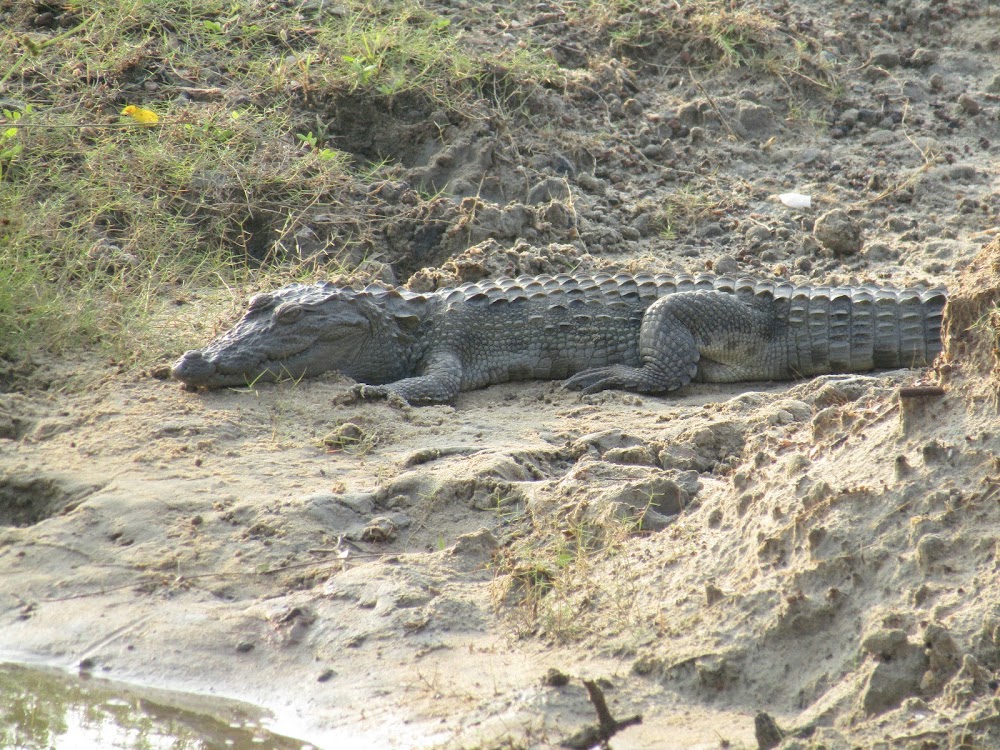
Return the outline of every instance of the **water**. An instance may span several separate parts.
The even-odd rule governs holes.
[[[0,663],[0,747],[4,750],[175,750],[309,750],[312,745],[270,732],[266,727],[264,713],[256,707],[216,698],[137,687],[95,677],[74,677],[62,671]]]

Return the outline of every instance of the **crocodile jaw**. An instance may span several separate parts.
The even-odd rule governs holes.
[[[284,357],[279,361],[270,361],[266,359],[253,363],[227,363],[222,359],[209,356],[202,350],[190,350],[177,360],[171,368],[171,376],[192,388],[245,387],[258,382],[271,382],[281,379],[297,379],[307,374],[317,374],[309,371],[307,358],[299,356]]]

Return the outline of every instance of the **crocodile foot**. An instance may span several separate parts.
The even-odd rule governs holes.
[[[654,393],[672,391],[690,383],[697,370],[697,363],[692,363],[686,372],[665,372],[659,368],[648,365],[639,368],[621,365],[589,369],[572,376],[563,383],[563,388],[569,390],[578,390],[583,394],[592,394],[603,390],[614,389],[643,393]]]
[[[400,407],[410,407],[409,402],[393,389],[387,386],[381,385],[372,385],[360,383],[353,386],[345,395],[346,399],[344,403],[355,403],[361,401],[384,399],[392,405]]]

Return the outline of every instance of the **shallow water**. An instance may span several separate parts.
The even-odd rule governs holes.
[[[204,696],[137,687],[96,677],[73,676],[59,670],[11,664],[0,664],[0,748],[22,750],[70,750],[157,750],[164,747],[173,750],[248,749],[305,750],[313,745],[270,732],[266,727],[267,717],[260,709],[246,704]]]

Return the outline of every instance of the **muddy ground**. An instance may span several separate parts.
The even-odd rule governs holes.
[[[421,290],[501,274],[607,269],[722,272],[821,283],[873,282],[949,287],[949,349],[936,369],[831,377],[785,384],[696,385],[662,398],[611,392],[585,398],[545,382],[505,384],[461,395],[453,405],[416,408],[344,400],[351,384],[341,377],[193,394],[162,377],[179,351],[163,351],[161,367],[136,372],[87,354],[38,363],[0,394],[0,649],[7,658],[38,661],[156,686],[241,698],[275,711],[279,728],[329,748],[549,748],[597,720],[581,679],[598,680],[615,718],[643,717],[610,740],[614,748],[772,747],[755,729],[755,715],[766,711],[786,733],[782,748],[986,748],[1000,745],[1000,575],[1000,509],[995,354],[1000,188],[1000,9],[987,2],[764,2],[780,39],[807,40],[799,70],[769,74],[762,64],[685,68],[676,48],[608,46],[555,4],[512,6],[506,27],[478,25],[477,6],[460,1],[428,5],[497,49],[526,38],[549,41],[569,83],[535,91],[504,124],[396,106],[389,112],[342,100],[327,112],[343,147],[363,157],[391,151],[401,177],[381,186],[377,276]],[[197,297],[188,297],[177,320],[197,347],[232,320],[199,319]],[[899,387],[920,382],[945,384],[944,396],[899,398]],[[811,209],[790,209],[775,198],[789,192],[811,195]],[[301,250],[329,230],[320,213]]]

